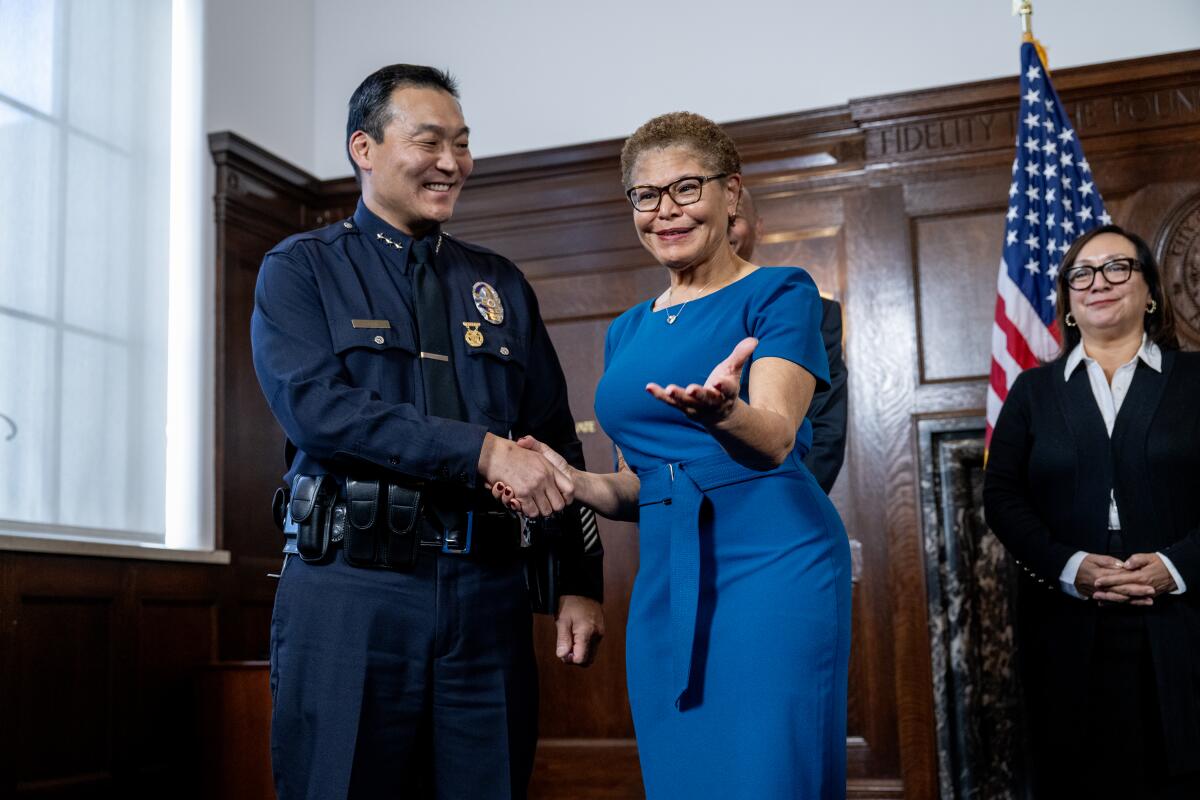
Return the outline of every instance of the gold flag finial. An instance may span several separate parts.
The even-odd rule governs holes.
[[[1021,15],[1022,24],[1023,40],[1028,41],[1033,41],[1032,24],[1032,15],[1033,13],[1032,0],[1013,0],[1013,15]]]
[[[1049,75],[1048,57],[1045,50],[1041,44],[1034,36],[1032,30],[1032,17],[1033,13],[1032,0],[1012,0],[1013,15],[1021,15],[1022,23],[1022,41],[1032,43],[1036,49],[1043,66]]]

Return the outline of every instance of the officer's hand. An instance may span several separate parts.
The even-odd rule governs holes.
[[[556,616],[557,638],[556,654],[564,663],[585,667],[591,664],[605,631],[603,610],[599,603],[589,598],[575,595],[566,595],[560,598],[558,612]]]
[[[539,453],[520,447],[515,443],[488,433],[485,437],[478,464],[479,474],[494,492],[497,483],[503,483],[512,493],[524,514],[530,517],[548,516],[563,509],[572,502],[574,490],[573,482],[570,477],[556,469]]]

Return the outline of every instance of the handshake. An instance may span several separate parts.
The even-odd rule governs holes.
[[[549,447],[531,436],[526,436],[516,442],[489,433],[485,437],[478,464],[479,473],[495,498],[511,510],[521,513],[530,518],[547,517],[566,508],[574,499],[577,471],[561,456]]]

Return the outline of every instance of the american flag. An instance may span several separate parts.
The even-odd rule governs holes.
[[[1021,47],[1020,107],[1015,157],[1012,168],[1004,247],[998,275],[998,291],[992,335],[992,358],[987,401],[987,444],[1007,391],[1021,371],[1056,356],[1061,342],[1055,316],[1056,280],[1061,259],[1076,237],[1094,227],[1111,222],[1068,116],[1051,82],[1033,42],[1027,41]]]

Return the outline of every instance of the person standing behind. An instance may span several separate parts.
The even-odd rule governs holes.
[[[813,429],[813,445],[804,458],[804,463],[813,473],[818,483],[827,494],[832,490],[844,461],[848,415],[847,370],[843,356],[843,334],[841,306],[838,302],[822,297],[821,333],[829,365],[829,388],[816,391],[807,414]],[[742,187],[737,212],[730,227],[729,238],[735,253],[744,260],[751,261],[758,241],[762,235],[764,226],[749,188]]]
[[[535,516],[561,512],[564,542],[558,607],[558,656],[567,663],[586,665],[603,630],[599,542],[586,552],[571,483],[541,456],[516,446],[510,437],[536,434],[580,468],[583,464],[562,372],[529,284],[509,260],[443,232],[473,163],[455,81],[439,69],[401,64],[382,68],[365,79],[350,98],[345,145],[363,192],[353,217],[283,241],[266,255],[259,274],[251,325],[254,363],[265,398],[295,448],[286,479],[293,486],[284,527],[288,537],[271,627],[272,754],[278,798],[521,798],[526,794],[536,744],[537,692],[530,607],[521,555],[522,525],[486,492],[499,479],[520,488]]]

